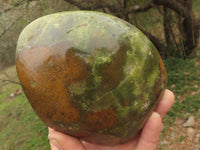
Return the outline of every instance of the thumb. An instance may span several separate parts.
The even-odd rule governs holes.
[[[61,133],[51,128],[49,128],[49,133],[48,137],[50,142],[51,150],[85,150],[84,146],[83,145],[80,141],[80,140],[74,137],[72,137],[68,135]]]
[[[162,122],[161,117],[158,113],[154,112],[153,112],[151,116],[146,123],[141,133],[140,140],[139,138],[138,144],[136,150],[155,150],[159,139],[160,131],[161,133]]]

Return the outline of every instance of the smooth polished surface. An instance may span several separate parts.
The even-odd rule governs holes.
[[[17,47],[16,62],[18,74],[21,83],[28,99],[33,108],[41,119],[49,126],[55,129],[90,142],[106,145],[113,145],[126,142],[134,138],[139,131],[158,103],[166,86],[167,79],[166,71],[161,58],[155,47],[147,37],[139,30],[130,24],[120,19],[107,14],[85,11],[75,11],[73,12],[63,12],[42,17],[34,21],[25,28],[20,35]]]

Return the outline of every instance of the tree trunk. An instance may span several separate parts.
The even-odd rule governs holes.
[[[164,11],[163,18],[164,28],[165,38],[167,45],[170,45],[170,40],[171,42],[170,35],[170,31],[169,20],[169,16],[168,11],[166,7],[163,7],[163,13]]]
[[[185,54],[187,55],[191,54],[192,50],[197,46],[199,35],[199,30],[198,23],[196,19],[193,15],[192,11],[191,7],[192,8],[191,4],[192,4],[191,0],[185,0],[180,2],[180,0],[176,1],[177,0],[155,0],[153,1],[155,5],[160,5],[164,6],[173,10],[181,17],[183,17],[183,27],[185,35],[184,44],[185,50]]]

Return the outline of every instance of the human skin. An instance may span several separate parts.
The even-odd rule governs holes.
[[[50,142],[51,150],[147,150],[145,149],[151,150],[155,150],[158,142],[162,126],[162,119],[172,106],[175,98],[173,93],[169,90],[166,89],[163,96],[161,100],[152,114],[146,123],[141,131],[134,139],[127,143],[114,146],[110,147],[111,146],[103,146],[90,143],[83,141],[79,139],[59,132],[54,130],[54,129],[49,128],[49,133],[48,137]]]

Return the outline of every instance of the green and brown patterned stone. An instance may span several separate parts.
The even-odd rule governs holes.
[[[166,71],[161,58],[155,47],[149,39],[140,31],[132,25],[116,17],[107,14],[87,11],[75,11],[58,13],[42,17],[29,24],[22,32],[18,41],[16,59],[17,72],[25,93],[30,103],[37,114],[47,125],[62,132],[82,139],[91,142],[104,145],[113,145],[127,142],[135,137],[146,121],[159,101],[166,86],[167,79]]]

